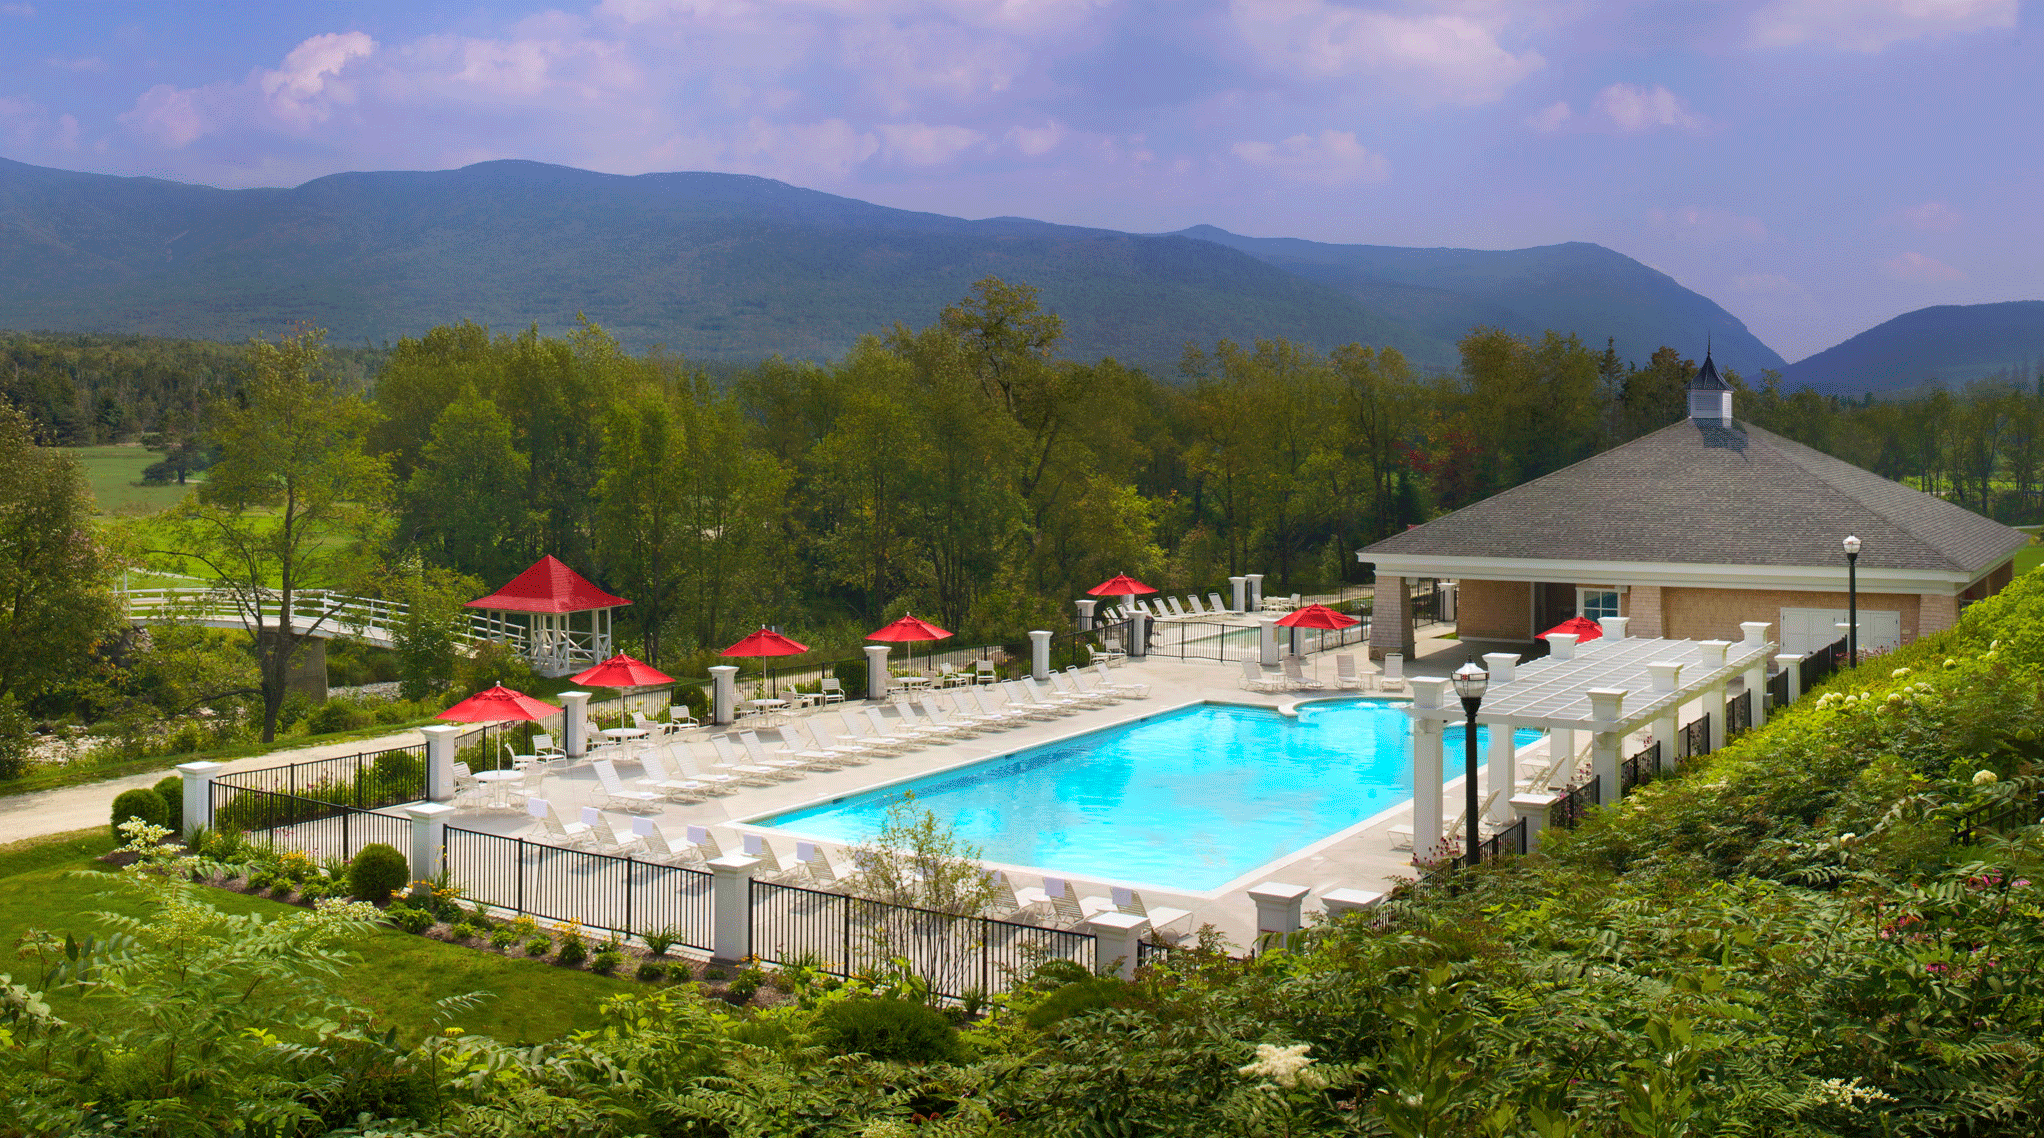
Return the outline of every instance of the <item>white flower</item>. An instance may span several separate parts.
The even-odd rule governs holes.
[[[1843,1107],[1857,1114],[1862,1104],[1898,1101],[1877,1088],[1864,1085],[1858,1077],[1849,1080],[1831,1078],[1814,1084],[1813,1091],[1817,1098]]]
[[[1292,1088],[1304,1083],[1309,1086],[1318,1085],[1318,1077],[1306,1070],[1316,1061],[1307,1055],[1312,1045],[1304,1043],[1283,1047],[1267,1043],[1257,1045],[1257,1060],[1238,1069],[1238,1073],[1251,1078],[1268,1079],[1279,1087]]]
[[[1899,678],[1904,677],[1910,674],[1910,669],[1906,667],[1898,667],[1891,672],[1891,678]]]
[[[1995,784],[1998,780],[1998,776],[1991,770],[1982,769],[1976,772],[1972,779],[1973,786],[1985,786]]]

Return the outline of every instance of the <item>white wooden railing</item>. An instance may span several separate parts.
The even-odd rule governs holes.
[[[276,627],[280,624],[281,598],[268,591],[259,599],[259,615],[246,604],[244,596],[232,590],[195,586],[174,588],[126,589],[122,593],[129,619],[143,623],[181,619],[217,627]],[[313,631],[315,635],[361,639],[386,646],[394,644],[396,633],[408,614],[408,607],[400,602],[354,596],[327,590],[298,590],[292,597],[292,626]],[[459,637],[467,643],[505,641],[524,654],[528,648],[526,627],[482,612],[471,612]]]

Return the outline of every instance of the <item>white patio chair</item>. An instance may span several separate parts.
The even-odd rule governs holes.
[[[1281,667],[1287,686],[1295,690],[1318,690],[1325,688],[1325,683],[1315,677],[1306,676],[1303,671],[1301,658],[1297,655],[1287,654],[1281,658]]]
[[[1272,692],[1282,690],[1282,681],[1266,677],[1256,661],[1245,658],[1240,662],[1243,673],[1242,687],[1251,691]]]
[[[784,777],[795,777],[790,773],[750,762],[733,747],[728,736],[719,734],[711,737],[711,744],[718,758],[717,766],[732,773],[741,780],[753,785],[768,785]]]
[[[532,745],[534,753],[542,762],[564,762],[569,757],[549,733],[537,733],[532,736]]]
[[[667,735],[679,730],[678,726],[672,723],[653,719],[643,713],[633,711],[632,716],[635,726],[642,730],[646,731],[649,739]]]
[[[686,704],[674,703],[668,709],[670,727],[676,731],[700,726],[699,722]]]
[[[1149,685],[1136,682],[1118,681],[1103,663],[1095,663],[1095,669],[1101,689],[1120,698],[1147,698],[1150,693]]]
[[[821,678],[819,690],[820,701],[825,705],[844,702],[845,697],[840,680],[834,676]]]
[[[454,786],[454,798],[452,804],[458,808],[479,808],[489,804],[488,788],[479,780],[475,778],[470,767],[465,762],[453,763]]]
[[[635,784],[647,790],[664,795],[669,798],[685,802],[700,802],[709,791],[709,787],[704,783],[696,780],[679,780],[671,778],[661,757],[662,748],[649,747],[642,752],[640,758],[645,777],[635,780]]]
[[[993,685],[998,679],[992,660],[988,658],[983,658],[976,661],[974,679],[977,685]]]
[[[1380,690],[1389,691],[1404,691],[1406,686],[1403,668],[1405,659],[1401,653],[1390,653],[1385,655],[1377,683]]]
[[[1358,673],[1354,654],[1343,654],[1335,655],[1336,675],[1336,688],[1343,690],[1365,690],[1365,679]]]
[[[1170,935],[1174,939],[1186,929],[1176,933],[1168,933],[1170,927],[1184,922],[1188,928],[1192,914],[1189,910],[1166,907],[1149,908],[1138,891],[1117,886],[1110,888],[1111,899],[1118,912],[1148,919],[1153,930],[1160,936]]]
[[[633,790],[626,788],[611,759],[597,759],[591,765],[597,776],[600,798],[614,805],[642,808],[657,806],[663,796],[652,791],[642,790]]]
[[[799,777],[802,772],[816,763],[828,762],[827,756],[815,761],[792,757],[778,758],[768,752],[755,731],[740,732],[738,737],[750,762],[754,765],[785,772],[790,777]],[[837,769],[834,764],[828,769]]]
[[[1394,850],[1409,850],[1413,849],[1414,833],[1412,825],[1408,823],[1388,828]],[[1442,842],[1459,846],[1467,818],[1466,807],[1458,816],[1443,829]],[[1478,810],[1479,817],[1488,813],[1499,792],[1494,789],[1482,800]]]

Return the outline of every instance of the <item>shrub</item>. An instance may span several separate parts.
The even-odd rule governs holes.
[[[636,977],[642,981],[655,982],[663,980],[668,974],[668,968],[666,964],[660,961],[648,960],[642,962],[636,970]]]
[[[259,869],[249,873],[246,879],[246,887],[252,891],[263,891],[269,889],[277,879],[268,871]]]
[[[709,966],[702,971],[702,979],[706,981],[720,981],[728,979],[729,975],[727,971],[721,967]]]
[[[120,833],[119,826],[134,817],[158,825],[165,824],[168,808],[163,798],[155,790],[147,788],[136,788],[123,792],[114,799],[112,806],[110,831],[117,841],[125,842],[125,837]]]
[[[348,699],[331,699],[310,712],[305,719],[310,734],[324,734],[367,727],[374,723],[374,716],[366,709]]]
[[[572,933],[563,937],[555,959],[558,964],[572,967],[582,964],[588,957],[587,949],[581,937]]]
[[[653,956],[664,956],[672,945],[680,939],[678,931],[672,925],[644,933],[642,938]]]
[[[1073,1016],[1111,1006],[1129,994],[1129,985],[1116,977],[1090,977],[1082,981],[1066,984],[1053,991],[1026,1014],[1025,1021],[1029,1027],[1040,1030]]]
[[[736,1004],[750,1001],[765,981],[764,973],[756,966],[751,966],[740,971],[727,990],[727,998]]]
[[[700,722],[707,722],[710,716],[709,698],[704,689],[696,685],[682,685],[675,690],[673,700],[680,703],[687,708],[690,714]]]
[[[598,974],[611,975],[623,962],[623,954],[615,949],[607,948],[593,955],[590,961],[590,969]]]
[[[172,775],[160,780],[152,789],[164,800],[166,811],[163,824],[175,834],[182,832],[183,781],[180,776]]]
[[[394,926],[405,932],[415,934],[422,933],[436,923],[434,916],[430,912],[400,903],[394,903],[385,910],[385,918]]]
[[[381,904],[410,881],[406,859],[398,850],[386,843],[371,843],[360,850],[349,866],[349,878],[352,897],[359,900]]]
[[[508,951],[514,944],[518,943],[520,936],[518,932],[509,926],[500,926],[491,932],[489,939],[491,946],[501,951]]]
[[[527,955],[537,957],[543,957],[552,949],[551,939],[544,934],[533,936],[523,947]]]
[[[692,966],[686,960],[675,959],[665,962],[668,976],[671,980],[677,983],[685,983],[692,979],[693,973]]]
[[[287,876],[280,876],[273,882],[270,892],[271,896],[279,901],[287,899],[297,890],[297,883]]]
[[[903,1000],[878,998],[860,998],[827,1004],[817,1018],[817,1027],[823,1041],[842,1053],[862,1053],[877,1059],[907,1062],[953,1062],[960,1056],[956,1030],[943,1014],[927,1005]]]
[[[465,943],[483,934],[483,930],[468,920],[464,919],[450,926],[449,935],[452,940]]]

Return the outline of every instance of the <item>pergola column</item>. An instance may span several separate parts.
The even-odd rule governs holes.
[[[1247,589],[1246,578],[1242,576],[1230,576],[1229,580],[1231,588],[1231,612],[1238,614],[1247,612]]]
[[[1674,765],[1679,704],[1671,702],[1667,709],[1653,720],[1651,725],[1654,741],[1659,749],[1656,765],[1658,773],[1672,770]],[[1652,681],[1655,694],[1672,693],[1679,689],[1682,664],[1678,662],[1654,662],[1647,665]]]
[[[1514,744],[1514,724],[1507,722],[1489,722],[1488,726],[1488,756],[1483,771],[1483,783],[1479,800],[1491,799],[1483,817],[1495,823],[1503,823],[1509,820],[1509,802],[1516,785],[1516,748]]]
[[[1713,752],[1721,747],[1725,738],[1726,678],[1720,678],[1702,693],[1703,711],[1708,718],[1702,754]],[[1729,641],[1698,641],[1697,646],[1703,658],[1701,666],[1706,673],[1722,670],[1725,665],[1726,651],[1730,646]]]
[[[1593,774],[1602,780],[1601,794],[1607,801],[1616,798],[1620,784],[1620,770],[1623,732],[1616,730],[1594,732],[1591,746]],[[1613,724],[1621,718],[1623,701],[1629,693],[1623,689],[1601,689],[1590,689],[1585,693],[1592,705],[1592,719]]]
[[[1415,863],[1438,846],[1442,838],[1444,782],[1443,722],[1415,715],[1412,719],[1413,763],[1413,858]],[[1408,682],[1414,693],[1414,709],[1439,709],[1449,681],[1439,677],[1418,677]]]
[[[1766,706],[1766,687],[1767,679],[1766,658],[1763,656],[1755,659],[1743,675],[1746,692],[1750,693],[1751,727],[1756,729],[1765,722],[1767,715]],[[1772,625],[1768,622],[1742,622],[1740,627],[1743,635],[1742,650],[1761,648],[1767,645],[1766,635]]]

